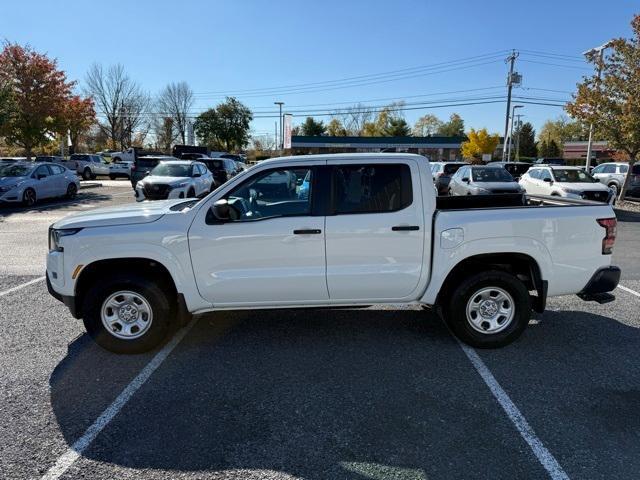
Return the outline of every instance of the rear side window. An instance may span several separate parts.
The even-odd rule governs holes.
[[[152,168],[156,166],[159,162],[157,159],[147,159],[139,158],[141,159],[137,159],[136,164],[137,162],[137,167],[142,168]]]
[[[58,165],[49,165],[49,167],[55,176],[56,175],[64,173],[64,168]]]
[[[619,168],[619,172],[625,174],[628,172],[628,165],[620,165]]]
[[[463,165],[463,164],[458,165],[454,164],[448,164],[444,166],[444,173],[450,175],[451,175],[457,172]]]
[[[370,164],[368,165],[348,165],[336,166],[334,170],[335,208],[335,214],[383,213],[400,210],[412,204],[412,189],[410,167],[405,164]]]

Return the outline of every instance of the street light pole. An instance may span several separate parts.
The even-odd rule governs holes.
[[[593,59],[597,54],[597,73],[598,89],[600,84],[602,71],[604,54],[604,50],[609,47],[610,41],[598,47],[597,47],[582,53],[588,59]],[[594,125],[593,120],[589,127],[589,132],[587,148],[586,168],[588,173],[590,167],[591,161],[593,137]]]
[[[519,152],[520,138],[521,122],[520,118],[525,115],[519,114],[514,116],[518,118],[516,124],[518,129],[516,139],[516,149],[515,158],[516,162],[519,162]]]
[[[279,127],[280,137],[280,150],[283,150],[283,141],[282,120],[282,107],[284,104],[284,102],[278,101],[273,103],[279,106],[279,121],[280,129]]]
[[[513,140],[512,141],[513,136],[514,120],[515,110],[518,108],[523,108],[523,105],[514,105],[511,112],[511,126],[509,135],[508,140],[508,148],[507,157],[506,161],[510,161],[511,157],[511,153]],[[507,141],[505,136],[505,138],[505,145]]]

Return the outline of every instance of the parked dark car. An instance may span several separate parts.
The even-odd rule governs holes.
[[[167,161],[178,160],[177,158],[170,156],[148,156],[136,157],[131,167],[130,179],[132,187],[135,189],[138,182],[150,173],[150,171],[157,166],[160,161]]]
[[[430,164],[435,186],[439,195],[447,195],[448,193],[449,183],[452,176],[463,166],[468,165],[466,162],[432,162]]]
[[[504,168],[499,168],[487,166],[482,166],[468,165],[459,169],[451,179],[449,186],[449,194],[455,196],[493,194],[520,194],[525,191]]]
[[[629,173],[630,177],[627,193],[628,196],[640,198],[640,163],[637,163],[632,166],[631,172]]]
[[[501,167],[508,171],[517,182],[522,175],[528,171],[531,166],[531,164],[524,162],[492,162],[486,165],[499,168]]]
[[[199,161],[205,164],[214,177],[214,184],[216,188],[227,181],[238,173],[238,168],[236,164],[233,160],[224,158],[216,158],[214,159],[199,159]]]

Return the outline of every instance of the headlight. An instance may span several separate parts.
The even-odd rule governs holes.
[[[17,187],[17,184],[13,184],[15,185],[4,186],[0,186],[0,193],[5,193]]]
[[[189,183],[187,182],[183,182],[181,183],[172,185],[171,187],[172,189],[181,188],[187,187]]]
[[[63,237],[73,235],[79,232],[82,228],[56,229],[49,227],[49,252],[56,251],[61,252],[64,250],[60,245],[60,239]]]
[[[568,188],[563,188],[562,190],[566,193],[570,194],[579,195],[583,192],[582,191]]]

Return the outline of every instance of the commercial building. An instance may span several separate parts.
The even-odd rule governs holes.
[[[339,137],[329,136],[291,136],[291,154],[297,155],[327,153],[398,152],[414,153],[424,155],[432,161],[453,161],[461,159],[460,149],[465,137],[444,137],[440,136],[426,137],[365,137],[343,136]]]
[[[568,161],[567,164],[582,165],[585,163],[587,155],[588,141],[569,141],[563,143],[563,158]],[[610,160],[615,152],[615,149],[610,148],[607,141],[596,141],[592,143],[592,164],[605,162]]]

